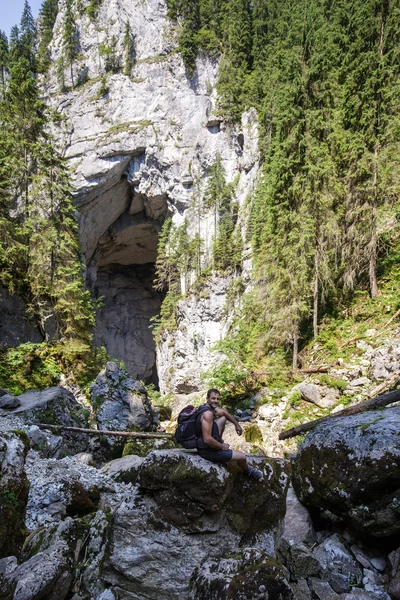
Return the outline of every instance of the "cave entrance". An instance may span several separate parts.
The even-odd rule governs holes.
[[[144,154],[127,157],[118,157],[112,170],[107,170],[107,176],[101,185],[96,185],[95,192],[89,191],[78,201],[80,213],[80,237],[87,267],[87,283],[96,298],[102,298],[102,306],[98,309],[94,337],[94,345],[105,347],[110,358],[123,361],[130,375],[158,387],[158,379],[156,361],[156,348],[151,329],[151,319],[160,313],[163,294],[154,289],[155,265],[157,254],[158,234],[168,212],[167,195],[162,193],[151,195],[137,189],[139,178],[137,173],[144,163]]]
[[[154,262],[137,265],[131,265],[111,264],[98,269],[94,290],[97,297],[102,299],[102,307],[98,310],[94,340],[96,346],[104,346],[110,358],[117,359],[123,361],[128,372],[134,377],[143,380],[146,384],[153,383],[158,389],[158,379],[156,363],[156,349],[154,339],[150,328],[151,318],[157,316],[160,312],[162,297],[153,287],[155,268]]]

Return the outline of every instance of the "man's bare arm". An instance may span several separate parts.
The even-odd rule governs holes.
[[[205,443],[211,447],[221,450],[229,450],[229,444],[225,443],[221,443],[216,440],[212,437],[213,415],[210,411],[204,412],[201,418],[202,432],[202,436]]]
[[[236,433],[241,436],[243,432],[242,428],[238,422],[227,410],[222,408],[219,408],[215,410],[217,417],[225,416],[228,421],[232,422],[235,427]]]

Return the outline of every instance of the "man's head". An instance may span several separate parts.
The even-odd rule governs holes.
[[[219,390],[212,388],[207,391],[207,403],[210,407],[214,409],[218,407],[220,403],[220,394]]]

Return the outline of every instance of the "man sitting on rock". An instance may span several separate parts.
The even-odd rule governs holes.
[[[249,476],[257,480],[263,479],[263,475],[261,471],[248,465],[246,456],[243,452],[229,449],[229,444],[224,442],[222,437],[227,419],[234,424],[237,435],[242,435],[242,429],[237,420],[226,410],[219,407],[220,401],[220,392],[216,389],[210,389],[207,393],[207,401],[204,406],[206,407],[197,420],[196,425],[197,449],[200,456],[210,461],[217,463],[225,463],[231,461],[236,461],[238,465],[248,477]]]

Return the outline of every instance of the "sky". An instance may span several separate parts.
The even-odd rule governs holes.
[[[12,26],[19,25],[24,5],[24,0],[0,0],[0,29],[4,31],[8,37]],[[28,0],[34,17],[37,17],[40,8],[42,4],[43,0]]]

